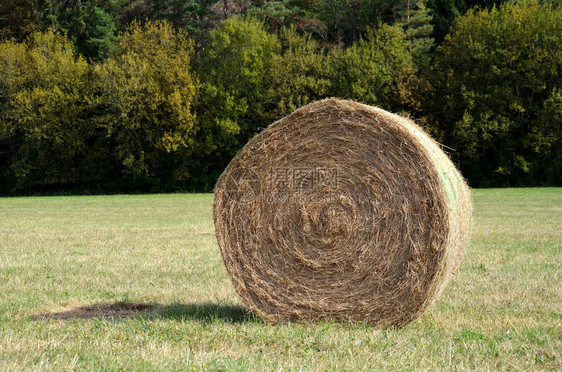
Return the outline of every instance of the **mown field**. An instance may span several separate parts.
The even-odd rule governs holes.
[[[561,370],[562,363],[562,189],[473,190],[476,212],[472,242],[459,270],[441,298],[420,319],[401,329],[378,329],[363,325],[344,325],[336,323],[267,325],[247,313],[231,286],[216,243],[212,218],[212,195],[169,195],[0,198],[0,370],[336,370]]]

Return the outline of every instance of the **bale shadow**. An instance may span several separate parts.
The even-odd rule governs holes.
[[[196,304],[198,303],[188,304],[175,303],[168,306],[165,306],[158,310],[156,316],[162,319],[173,319],[178,321],[191,319],[203,322],[212,322],[219,321],[231,323],[239,323],[256,322],[256,317],[245,308],[240,306],[224,305],[214,303],[210,303]]]
[[[195,303],[188,304],[174,303],[170,305],[164,305],[157,303],[129,302],[120,301],[112,303],[106,302],[73,307],[58,311],[38,314],[30,318],[33,320],[39,320],[100,319],[118,320],[128,318],[133,318],[141,316],[146,320],[163,319],[170,319],[179,321],[188,320],[194,320],[207,323],[220,321],[231,323],[239,323],[252,322],[256,321],[256,317],[245,308],[240,306],[223,305],[214,303],[205,303],[201,304]]]
[[[111,303],[109,302],[98,303],[89,305],[77,306],[64,309],[59,311],[38,314],[31,318],[34,320],[46,320],[53,319],[58,320],[81,319],[119,319],[135,317],[141,314],[148,314],[158,305],[152,304],[120,301]]]

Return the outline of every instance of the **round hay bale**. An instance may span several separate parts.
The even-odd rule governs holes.
[[[214,216],[217,238],[225,264],[235,289],[249,309],[269,322],[331,319],[382,325],[403,325],[418,317],[439,295],[460,262],[469,238],[472,204],[468,186],[452,163],[435,142],[410,120],[367,105],[331,98],[307,105],[271,125],[250,141],[234,158],[219,179],[215,187]]]

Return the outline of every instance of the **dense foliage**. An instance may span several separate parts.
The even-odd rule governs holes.
[[[185,155],[191,151],[196,128],[192,106],[199,85],[190,68],[193,47],[187,38],[174,30],[165,22],[148,23],[143,27],[134,22],[121,34],[114,54],[102,63],[89,65],[82,56],[76,54],[67,39],[52,32],[34,33],[23,43],[8,41],[0,44],[0,165],[3,191],[21,192],[66,190],[91,192],[160,189],[160,183],[184,181],[186,177]]]
[[[89,90],[89,74],[88,65],[82,57],[76,55],[70,43],[62,36],[48,32],[32,34],[23,44],[7,41],[0,45],[0,170],[2,174],[0,184],[4,192],[11,190],[18,191],[33,187],[77,182],[85,176],[83,167],[91,153],[87,141],[92,131],[92,125],[88,118],[92,97]]]
[[[549,4],[543,6],[507,4],[499,9],[476,11],[472,10],[458,19],[452,32],[438,49],[435,61],[433,80],[436,93],[431,104],[431,120],[443,141],[457,150],[453,156],[476,186],[541,185],[559,184],[562,177],[562,124],[560,120],[562,97],[562,11]]]
[[[0,194],[212,190],[215,180],[235,153],[253,136],[274,121],[309,102],[332,96],[353,99],[413,117],[444,144],[472,186],[562,185],[562,1],[550,1],[434,0],[280,0],[276,1],[214,0],[87,0],[58,2],[18,0],[0,5]]]

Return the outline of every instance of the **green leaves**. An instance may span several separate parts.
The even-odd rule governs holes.
[[[209,125],[217,125],[232,134],[242,133],[247,138],[257,131],[264,122],[269,120],[267,105],[267,96],[269,89],[269,82],[266,76],[271,67],[273,56],[280,52],[280,44],[275,35],[268,34],[261,22],[252,18],[245,20],[236,18],[232,18],[222,23],[221,27],[211,32],[210,45],[200,64],[199,71],[202,78],[202,102],[208,115],[202,119],[210,121]]]
[[[334,70],[331,57],[308,35],[300,35],[294,27],[282,29],[279,34],[279,40],[281,44],[281,52],[273,56],[272,65],[267,77],[270,82],[270,96],[268,100],[272,103],[272,112],[275,119],[280,118],[294,111],[302,106],[331,94],[333,72]]]
[[[544,167],[560,155],[546,154],[545,143],[559,143],[561,136],[552,133],[560,124],[560,119],[551,105],[561,87],[562,59],[562,8],[536,2],[521,2],[487,10],[472,10],[457,20],[451,34],[446,37],[446,41],[438,50],[434,68],[435,73],[433,81],[437,93],[430,109],[436,114],[435,124],[444,134],[442,140],[459,151],[454,155],[473,185],[512,185],[560,182],[560,162],[555,169]],[[549,114],[545,114],[546,107],[550,107]]]
[[[84,155],[86,149],[84,141],[90,128],[85,121],[90,98],[87,91],[88,77],[88,66],[85,60],[74,53],[72,46],[65,38],[51,33],[34,33],[24,45],[7,42],[0,44],[0,86],[4,86],[0,108],[0,141],[2,145],[2,155],[9,160],[10,172],[17,177],[20,185],[32,183],[46,184],[74,182],[78,177],[79,170],[76,168],[75,159]]]
[[[414,117],[444,144],[456,150],[451,154],[473,186],[560,185],[562,178],[562,9],[559,2],[513,1],[495,9],[496,0],[345,0],[229,2],[216,1],[141,0],[131,4],[125,0],[86,0],[70,2],[44,2],[33,0],[17,0],[12,6],[0,6],[0,57],[0,192],[28,192],[66,187],[132,190],[169,190],[177,187],[208,190],[236,152],[261,129],[307,103],[331,96],[356,100]],[[452,22],[454,26],[439,47],[433,48],[433,37],[440,43]],[[160,21],[130,22],[146,18]],[[24,40],[35,29],[43,30]],[[485,7],[467,11],[473,5]]]
[[[340,97],[354,99],[368,104],[381,106],[386,109],[397,111],[401,108],[400,94],[396,94],[397,90],[403,89],[401,84],[406,77],[413,72],[414,67],[411,55],[408,51],[404,32],[400,28],[384,25],[376,30],[371,29],[367,32],[366,36],[351,46],[343,50],[334,50],[332,53],[335,69],[333,76],[334,95]]]
[[[100,126],[106,129],[115,151],[115,156],[127,174],[150,176],[160,167],[166,154],[177,153],[190,147],[195,130],[195,116],[192,109],[192,104],[197,94],[197,81],[189,69],[193,52],[193,44],[184,35],[173,30],[168,23],[159,21],[142,26],[135,21],[120,37],[117,47],[117,53],[102,64],[95,67],[94,74],[101,90],[97,104],[105,109],[105,115],[99,119]]]
[[[15,177],[16,187],[20,192],[57,187],[74,187],[79,183],[84,184],[102,182],[118,177],[121,184],[145,182],[157,176],[170,179],[187,177],[185,173],[175,172],[190,154],[196,129],[195,114],[192,106],[198,92],[198,83],[190,68],[194,47],[185,35],[173,30],[169,24],[162,22],[148,23],[143,26],[135,22],[120,36],[115,54],[100,64],[88,65],[84,58],[76,54],[66,38],[50,32],[34,34],[22,44],[7,42],[0,44],[0,118],[0,170],[6,177]]]

